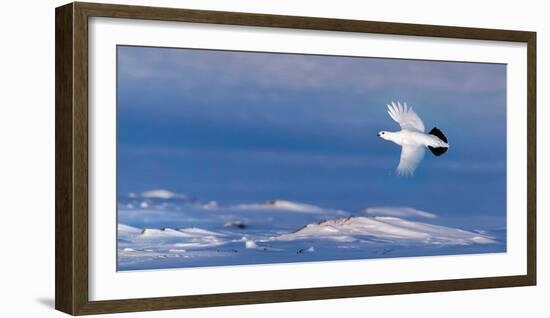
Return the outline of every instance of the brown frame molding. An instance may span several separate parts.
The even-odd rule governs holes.
[[[400,294],[536,285],[536,32],[412,24],[290,16],[148,7],[75,2],[55,9],[56,21],[55,30],[56,42],[55,129],[56,161],[55,268],[55,307],[59,310],[74,315],[233,305]],[[527,60],[528,64],[527,81],[528,128],[527,177],[527,275],[382,284],[233,293],[99,301],[88,301],[88,83],[88,17],[105,17],[271,27],[421,36],[520,42],[527,43]]]

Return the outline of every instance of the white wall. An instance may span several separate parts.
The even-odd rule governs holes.
[[[0,54],[0,77],[2,85],[0,92],[0,211],[3,215],[0,231],[0,314],[4,316],[53,317],[63,315],[53,310],[54,280],[54,9],[65,1],[13,1],[3,3],[0,32],[2,43]],[[365,1],[309,1],[301,0],[283,1],[271,0],[267,1],[237,0],[223,2],[212,0],[189,0],[179,1],[115,1],[117,2],[161,6],[359,19],[527,30],[538,31],[538,140],[538,169],[539,285],[534,287],[393,296],[352,299],[170,311],[134,314],[141,317],[175,317],[183,314],[187,317],[249,317],[294,316],[301,314],[325,317],[345,315],[349,317],[383,316],[470,317],[494,316],[501,317],[548,317],[550,309],[547,299],[550,292],[550,277],[547,270],[550,252],[547,246],[550,236],[544,231],[549,224],[547,213],[550,202],[548,195],[549,171],[544,164],[550,160],[550,147],[544,138],[550,137],[550,125],[542,125],[550,116],[550,111],[543,106],[549,97],[544,88],[550,85],[550,71],[547,60],[550,55],[550,27],[543,1],[522,0],[507,4],[502,1],[372,1],[370,5]]]

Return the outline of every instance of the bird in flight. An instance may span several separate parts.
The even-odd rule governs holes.
[[[402,147],[399,165],[396,170],[398,175],[413,175],[416,168],[424,156],[426,146],[435,156],[439,156],[443,154],[448,150],[449,146],[447,139],[443,133],[436,127],[432,128],[429,133],[425,133],[424,123],[412,108],[405,103],[401,104],[400,102],[392,103],[388,105],[388,113],[392,119],[400,125],[401,130],[396,132],[382,131],[378,132],[378,137],[394,142]]]

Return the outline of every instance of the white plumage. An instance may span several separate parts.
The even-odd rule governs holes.
[[[382,131],[377,134],[380,138],[394,142],[402,147],[400,161],[396,171],[400,175],[412,175],[423,157],[426,146],[437,156],[443,154],[449,147],[445,136],[435,126],[429,134],[425,133],[425,127],[423,122],[413,109],[405,103],[401,104],[400,102],[393,103],[387,105],[390,117],[400,125],[401,130],[394,132]]]
[[[398,102],[397,104],[393,103],[387,105],[389,110],[388,109],[388,113],[394,121],[398,123],[403,130],[414,130],[424,132],[425,130],[424,124],[417,114],[414,111],[412,107],[408,107],[407,103],[402,104]]]

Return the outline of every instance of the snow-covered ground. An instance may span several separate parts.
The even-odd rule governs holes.
[[[276,263],[416,256],[506,252],[505,231],[476,230],[437,225],[437,214],[408,207],[398,207],[368,208],[352,212],[331,208],[324,208],[312,204],[279,200],[256,203],[244,203],[223,205],[213,201],[202,203],[181,194],[177,194],[164,190],[156,190],[141,194],[132,194],[119,202],[118,247],[118,270],[152,269],[186,267]]]

